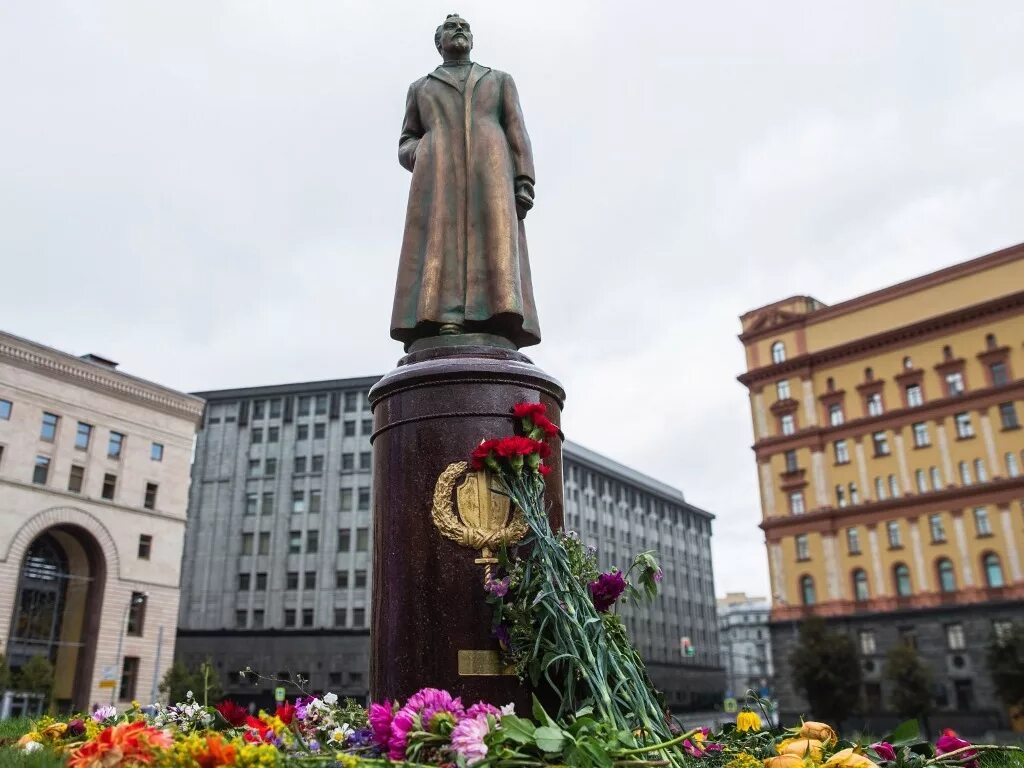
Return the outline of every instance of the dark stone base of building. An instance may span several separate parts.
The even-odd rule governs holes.
[[[1006,601],[883,613],[870,613],[825,619],[830,630],[846,632],[853,640],[860,656],[862,687],[859,712],[842,725],[843,731],[882,735],[901,721],[888,704],[893,685],[883,675],[887,651],[899,643],[912,643],[931,672],[934,691],[934,703],[928,726],[934,738],[944,728],[952,728],[965,737],[978,738],[989,732],[1009,729],[1008,714],[997,698],[986,664],[986,653],[998,622],[1019,620],[1024,613],[1024,601]],[[806,701],[793,685],[790,658],[798,643],[799,621],[770,623],[775,670],[775,689],[782,723],[796,722],[800,717],[815,719]]]
[[[461,346],[454,344],[411,352],[368,393],[373,413],[373,579],[370,690],[374,699],[403,699],[425,686],[444,688],[468,701],[514,702],[524,708],[530,701],[517,677],[501,673],[497,642],[491,631],[491,610],[485,601],[483,552],[444,537],[430,515],[440,477],[458,462],[465,462],[481,440],[513,434],[512,406],[521,401],[545,403],[550,420],[558,424],[565,395],[560,384],[516,351],[492,346]],[[562,471],[560,446],[553,444],[545,497],[551,525],[556,530],[562,526]],[[452,487],[443,496],[458,508]]]

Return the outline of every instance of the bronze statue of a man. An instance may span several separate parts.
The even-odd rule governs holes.
[[[469,23],[452,13],[436,31],[434,43],[445,61],[438,68],[410,85],[399,147],[399,160],[412,176],[390,334],[409,348],[417,339],[448,334],[492,334],[508,340],[518,348],[539,343],[540,335],[533,295],[523,219],[533,205],[535,179],[532,152],[513,77],[470,61],[473,39]]]

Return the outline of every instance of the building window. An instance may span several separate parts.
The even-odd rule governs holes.
[[[244,514],[247,516],[252,516],[257,514],[258,502],[259,497],[257,493],[247,493],[246,498],[246,502]]]
[[[296,625],[296,609],[284,609],[284,624],[286,628],[294,628]]]
[[[321,422],[314,424],[314,430],[313,435],[314,439],[324,439],[326,436],[326,425]]]
[[[251,432],[251,437],[250,439],[252,444],[261,444],[263,441],[263,430],[260,428],[254,428]]]
[[[272,477],[276,476],[277,464],[277,458],[266,458],[265,462],[264,471],[264,477]]]
[[[356,423],[354,419],[346,419],[343,424],[343,435],[347,437],[355,436],[356,430]]]
[[[368,551],[368,543],[369,541],[368,536],[369,532],[368,528],[363,527],[356,529],[356,552],[364,552]]]
[[[316,571],[304,571],[303,585],[304,589],[315,589],[316,585]]]
[[[140,534],[137,551],[137,559],[149,560],[152,548],[152,543],[153,539],[151,535],[145,534]]]
[[[336,571],[336,589],[347,589],[349,582],[348,578],[349,574],[347,570]]]
[[[299,397],[297,401],[296,412],[296,416],[305,416],[309,415],[310,407],[312,400],[310,396],[304,396]]]
[[[289,545],[288,552],[292,554],[297,554],[302,552],[302,532],[293,530],[289,532]]]
[[[849,496],[850,504],[854,505],[859,504],[859,493],[856,484],[851,482],[848,485]]]
[[[117,479],[116,475],[107,472],[104,477],[101,494],[102,498],[108,500],[113,500],[115,496]]]
[[[268,576],[266,572],[258,572],[256,575],[256,591],[266,591],[267,587],[268,580]]]
[[[362,419],[362,433],[365,437],[369,437],[373,430],[372,419]]]
[[[923,392],[920,384],[910,384],[905,387],[906,402],[908,407],[917,407],[923,405]]]
[[[366,623],[366,613],[365,608],[353,608],[353,627],[363,627]]]
[[[292,498],[292,513],[299,514],[305,512],[305,493],[302,491],[293,491]]]
[[[845,490],[844,486],[840,485],[835,485],[835,492],[836,502],[838,507],[843,508],[847,506],[847,502],[845,494]]]
[[[306,549],[307,553],[318,553],[318,543],[319,541],[318,530],[308,530],[306,537]]]
[[[347,608],[334,608],[334,627],[346,627],[347,612]],[[330,673],[331,681],[335,687],[341,683],[341,673],[334,673]]]
[[[77,465],[71,465],[68,484],[68,490],[79,494],[82,490],[84,479],[84,467]]]
[[[835,464],[844,464],[849,463],[850,459],[846,440],[838,440],[834,442],[834,448]]]
[[[158,489],[158,484],[147,482],[145,487],[144,502],[143,506],[147,509],[155,509]]]
[[[992,531],[986,507],[979,507],[974,509],[974,515],[975,527],[977,536],[982,537],[992,536]]]
[[[1020,468],[1015,452],[1007,452],[1005,455],[1005,460],[1008,478],[1017,478],[1020,474]]]
[[[801,595],[803,604],[807,606],[815,605],[816,597],[814,582],[813,578],[809,575],[804,575],[800,581]]]
[[[272,515],[274,510],[274,492],[263,492],[261,502],[261,515]]]
[[[854,597],[856,601],[861,602],[869,599],[869,591],[867,573],[862,569],[856,569],[853,573],[853,579]]]
[[[119,694],[119,700],[124,701],[130,701],[136,699],[136,691],[138,679],[139,667],[139,657],[126,656],[123,660]]]
[[[796,561],[806,561],[810,559],[809,550],[809,543],[807,534],[800,534],[795,537]]]
[[[257,459],[250,459],[248,462],[248,471],[247,476],[251,478],[259,476],[260,472],[260,461]]]
[[[125,436],[120,433],[111,431],[109,436],[107,453],[108,458],[117,459],[121,458],[123,451]]]
[[[241,555],[249,555],[253,554],[253,533],[242,533]]]
[[[83,451],[88,450],[91,438],[93,427],[86,423],[78,422],[77,426],[75,442],[75,448]]]
[[[985,573],[986,583],[989,588],[999,588],[1005,585],[1000,559],[996,553],[988,553],[983,558],[983,569]]]
[[[947,558],[940,558],[937,562],[936,566],[939,584],[941,592],[946,593],[951,593],[956,591],[956,580],[954,566],[951,560]]]
[[[358,569],[354,571],[354,588],[365,588],[367,585],[367,573],[365,569]]]
[[[128,612],[126,631],[127,635],[140,637],[143,636],[147,599],[147,595],[142,592],[132,592],[130,604]]]
[[[905,564],[899,563],[894,568],[894,575],[895,587],[897,595],[901,597],[906,597],[912,595],[912,588],[909,569]]]
[[[1013,402],[999,404],[999,409],[1001,424],[1003,429],[1016,429],[1020,426],[1014,404]]]
[[[882,415],[884,411],[882,397],[881,393],[876,392],[868,396],[867,401],[867,411],[869,416],[878,416]]]
[[[885,500],[888,495],[885,483],[882,477],[876,477],[874,480],[875,495],[877,500]]]
[[[838,426],[843,424],[845,419],[842,405],[838,403],[831,403],[828,408],[828,413],[830,426]]]
[[[344,412],[353,412],[357,410],[357,401],[358,393],[354,392],[346,392],[344,396]]]
[[[945,626],[947,644],[947,648],[951,651],[960,651],[966,649],[966,640],[963,625],[959,623],[953,623]]]
[[[874,449],[874,456],[879,457],[890,455],[890,451],[886,431],[879,431],[872,434],[872,438]]]
[[[777,400],[781,401],[789,399],[791,398],[789,379],[784,379],[776,382],[776,386]]]
[[[249,591],[251,587],[251,577],[249,573],[238,573],[238,591]]]
[[[278,398],[269,400],[269,418],[280,418],[282,411],[282,404],[281,399]]]
[[[784,343],[781,341],[777,341],[771,345],[771,350],[772,362],[776,364],[786,361],[786,352]]]
[[[803,492],[790,492],[789,497],[790,513],[793,515],[800,515],[805,513],[805,505]]]
[[[306,471],[306,456],[296,456],[294,459],[293,470],[293,474],[304,474]]]
[[[945,380],[947,396],[952,397],[961,395],[965,392],[964,380],[962,372],[950,372],[945,375]]]
[[[957,437],[961,439],[974,437],[974,432],[969,413],[965,412],[955,413],[955,421]]]
[[[992,383],[993,386],[1006,386],[1009,382],[1009,377],[1007,367],[1004,362],[996,362],[989,365],[989,369]]]
[[[358,492],[358,509],[362,511],[369,510],[370,506],[370,490],[367,488],[360,488]]]
[[[0,420],[10,420],[13,406],[11,401],[0,399]]]
[[[246,610],[236,610],[235,615],[235,628],[246,628],[247,624],[248,615]]]
[[[929,517],[929,526],[932,543],[942,543],[946,541],[946,537],[941,515],[937,514],[934,514]]]
[[[299,575],[297,571],[288,571],[286,574],[286,585],[285,587],[287,591],[294,591],[298,589],[299,579]]]
[[[319,474],[323,472],[324,460],[323,455],[315,455],[311,457],[311,473]]]
[[[930,445],[930,441],[927,422],[917,422],[912,425],[914,443],[915,447],[926,447]]]
[[[45,412],[44,411],[42,419],[40,435],[40,439],[47,442],[54,442],[56,436],[59,419],[57,415]]]
[[[371,470],[371,465],[372,457],[370,452],[366,451],[360,452],[359,459],[360,457],[359,465],[360,470]]]
[[[873,631],[866,630],[859,633],[860,649],[862,655],[871,655],[875,653],[877,648],[875,634]]]
[[[153,442],[151,445],[151,460],[153,461],[162,462],[164,453],[164,445],[159,443]]]
[[[341,528],[338,530],[337,549],[338,552],[348,552],[351,548],[351,532],[349,528]]]
[[[258,555],[269,555],[270,537],[270,532],[259,532],[258,549]]]
[[[942,489],[942,484],[939,471],[937,467],[933,466],[930,469],[930,473],[932,488],[937,491]]]
[[[967,461],[960,461],[958,465],[962,485],[968,485],[972,484],[972,480],[970,466]]]
[[[322,495],[320,490],[311,490],[309,500],[309,514],[318,514],[321,512],[322,502]]]
[[[857,555],[861,554],[858,529],[852,527],[847,529],[846,533],[848,548],[848,553],[851,555]]]
[[[886,524],[889,547],[893,549],[897,549],[902,547],[901,534],[900,526],[898,521],[890,521]]]
[[[915,469],[915,475],[918,493],[926,493],[929,489],[927,476],[924,469]]]
[[[341,467],[342,471],[352,471],[354,468],[354,455],[351,453],[343,453],[341,459],[342,457]]]
[[[784,452],[785,464],[785,472],[790,473],[796,472],[799,469],[796,450],[788,450]]]
[[[976,459],[974,462],[975,475],[978,482],[987,482],[987,473],[983,459]]]
[[[304,608],[302,611],[302,627],[307,628],[313,627],[314,621],[314,610],[311,608]]]

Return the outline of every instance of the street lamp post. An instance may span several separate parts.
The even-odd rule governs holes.
[[[119,696],[122,672],[123,660],[122,656],[123,652],[123,642],[127,629],[128,617],[133,606],[144,603],[149,593],[133,593],[132,597],[129,601],[125,608],[120,625],[115,670],[115,680],[114,684],[111,688],[111,705],[115,704]]]

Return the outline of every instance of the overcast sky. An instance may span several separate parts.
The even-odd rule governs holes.
[[[536,156],[537,202],[526,223],[544,343],[528,351],[539,365],[562,380],[568,394],[563,424],[570,438],[682,489],[690,501],[713,512],[716,591],[768,592],[746,390],[734,380],[744,368],[738,314],[796,293],[831,303],[1024,240],[1024,2],[532,2],[251,2],[52,2],[21,0],[0,5],[0,328],[68,351],[108,355],[130,372],[186,391],[373,374],[392,368],[402,350],[387,334],[409,179],[395,156],[407,85],[439,63],[431,36],[446,13],[457,9],[474,25],[475,60],[515,75]]]

